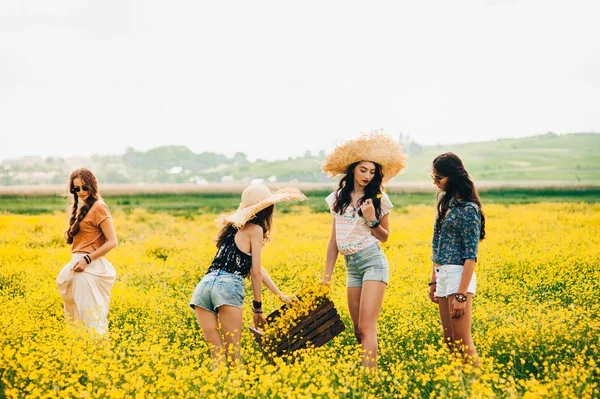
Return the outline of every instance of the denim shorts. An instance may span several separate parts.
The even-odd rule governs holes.
[[[462,276],[463,266],[461,265],[443,265],[434,267],[437,282],[436,287],[435,296],[440,297],[447,297],[458,292],[458,290]],[[467,289],[467,293],[475,294],[476,286],[476,275],[474,271],[472,277]]]
[[[385,255],[377,243],[374,244],[356,253],[344,256],[346,265],[347,279],[346,287],[362,287],[364,281],[380,281],[387,284],[389,279],[389,265]]]
[[[216,314],[218,313],[218,308],[223,305],[227,305],[239,308],[243,307],[245,296],[245,290],[243,277],[221,270],[217,270],[206,274],[197,285],[193,293],[190,305],[193,309],[197,306]]]

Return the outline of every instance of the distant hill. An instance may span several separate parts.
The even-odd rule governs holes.
[[[331,182],[329,178],[320,172],[319,166],[326,155],[322,152],[317,155],[308,153],[303,157],[268,162],[258,160],[251,163],[243,152],[230,157],[211,152],[195,153],[183,146],[167,146],[142,152],[129,148],[124,155],[94,156],[87,158],[25,157],[0,163],[0,185],[64,184],[73,169],[84,166],[93,170],[101,183],[133,183],[137,184],[176,183],[248,182],[254,179],[275,182],[295,181],[304,182]],[[585,184],[600,184],[600,133],[548,134],[516,139],[503,139],[494,141],[451,145],[423,146],[414,142],[404,143],[408,157],[408,166],[394,181],[424,181],[429,179],[432,158],[443,152],[453,151],[463,159],[469,172],[475,179],[493,181],[560,181]]]

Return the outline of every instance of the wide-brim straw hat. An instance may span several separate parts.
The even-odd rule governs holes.
[[[374,162],[380,165],[384,176],[382,180],[385,182],[397,175],[406,165],[406,157],[402,150],[402,147],[388,135],[379,130],[368,133],[363,133],[359,138],[351,140],[339,145],[328,155],[320,169],[329,176],[332,177],[346,173],[348,166],[356,162],[367,161]]]
[[[222,215],[217,221],[221,226],[228,225],[232,225],[237,228],[241,228],[259,212],[270,206],[280,202],[295,200],[302,201],[308,199],[299,189],[292,187],[286,187],[272,192],[269,188],[262,184],[253,184],[245,188],[242,193],[240,204],[236,212],[230,215]]]

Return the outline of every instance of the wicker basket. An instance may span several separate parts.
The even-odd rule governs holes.
[[[311,312],[311,313],[296,320],[296,325],[289,330],[286,335],[275,339],[269,337],[265,337],[262,331],[253,327],[250,327],[261,350],[266,357],[281,356],[305,347],[309,344],[315,347],[320,347],[342,332],[345,328],[343,323],[331,300],[327,299]],[[268,323],[277,319],[289,306],[284,304],[282,307],[268,315],[266,319]]]

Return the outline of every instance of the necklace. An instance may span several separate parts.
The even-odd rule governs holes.
[[[352,217],[355,217],[358,209],[360,208],[360,204],[358,204],[356,200],[355,202],[354,196],[357,194],[353,193],[351,195],[351,200],[349,206],[353,207],[352,208]],[[357,204],[355,207],[355,203],[357,203]],[[360,198],[359,199],[360,201]]]

